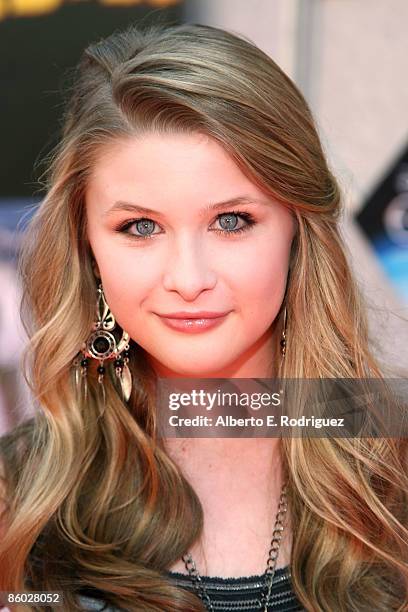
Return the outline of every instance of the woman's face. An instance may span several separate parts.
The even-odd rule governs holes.
[[[159,376],[206,377],[268,377],[272,361],[272,324],[280,308],[285,292],[291,244],[296,229],[292,212],[267,196],[248,179],[219,144],[205,135],[196,134],[151,134],[117,141],[103,152],[95,165],[86,193],[88,236],[109,306],[119,324],[147,353],[149,359]],[[185,312],[181,320],[162,316]],[[211,321],[204,312],[225,315]]]

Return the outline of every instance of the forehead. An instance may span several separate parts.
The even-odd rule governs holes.
[[[95,161],[88,184],[87,192],[91,199],[95,197],[101,202],[133,198],[160,205],[184,199],[192,204],[199,199],[208,202],[235,197],[244,193],[249,196],[265,196],[257,186],[245,175],[232,158],[220,144],[205,134],[150,134],[117,140],[104,147]]]

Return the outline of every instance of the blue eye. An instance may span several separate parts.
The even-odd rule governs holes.
[[[221,224],[221,229],[216,228],[212,231],[225,236],[233,236],[248,230],[257,223],[254,218],[250,213],[244,212],[233,211],[219,214],[216,219]],[[116,231],[123,233],[136,240],[151,238],[161,232],[154,233],[154,229],[157,223],[151,219],[145,218],[130,219],[118,227]],[[239,220],[246,222],[243,226],[237,227]],[[138,233],[128,231],[133,226]]]
[[[229,212],[218,215],[217,220],[219,221],[222,228],[221,230],[215,229],[216,233],[227,234],[235,234],[240,233],[249,229],[255,224],[255,219],[249,213],[243,212]],[[239,219],[244,220],[246,224],[238,228],[237,226]]]
[[[140,232],[142,236],[150,236],[153,231],[155,222],[149,219],[140,219],[135,222],[138,232]]]

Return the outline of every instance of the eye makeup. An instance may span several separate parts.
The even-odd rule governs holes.
[[[216,221],[225,218],[234,218],[240,219],[246,223],[240,227],[230,229],[220,228],[214,228],[213,231],[223,236],[236,236],[251,229],[257,223],[253,215],[247,212],[234,210],[225,213],[221,213],[216,217]],[[114,231],[127,235],[130,239],[141,240],[151,239],[161,234],[162,232],[155,233],[137,234],[130,232],[129,229],[133,226],[135,226],[138,232],[141,229],[137,229],[137,225],[143,222],[145,224],[145,228],[154,228],[154,226],[159,224],[155,221],[146,217],[141,217],[137,218],[129,219],[120,224]]]

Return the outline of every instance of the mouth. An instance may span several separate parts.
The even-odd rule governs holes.
[[[177,317],[173,314],[169,316],[158,315],[161,321],[169,328],[188,333],[197,333],[205,331],[221,325],[228,316],[229,312],[225,313],[209,313],[204,316],[190,315],[187,317],[182,313],[176,313]]]
[[[218,312],[212,311],[179,311],[172,313],[163,313],[159,315],[165,318],[176,319],[190,320],[191,319],[209,319],[221,317],[226,315],[229,311]]]

